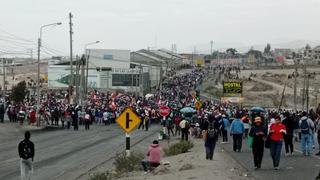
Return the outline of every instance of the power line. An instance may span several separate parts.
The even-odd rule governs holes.
[[[24,41],[30,42],[34,42],[34,41],[23,38],[8,32],[2,29],[0,29],[0,31],[11,36]]]
[[[47,49],[57,53],[58,54],[66,54],[66,53],[59,50],[53,48],[47,45],[43,45],[41,46],[47,48]]]

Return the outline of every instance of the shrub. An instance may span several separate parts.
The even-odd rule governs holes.
[[[143,160],[144,156],[142,153],[139,153],[131,152],[130,156],[126,156],[126,154],[124,153],[117,155],[114,163],[117,176],[119,176],[125,173],[131,172],[136,170],[140,170],[142,169],[141,162]]]
[[[100,173],[96,173],[92,175],[90,175],[89,180],[112,180],[112,175],[107,171],[108,172]]]
[[[193,147],[193,143],[192,143],[189,141],[183,141],[178,143],[177,143],[170,146],[168,147],[170,148],[166,148],[165,147],[164,152],[166,156],[171,156],[179,154],[189,152],[187,151]]]

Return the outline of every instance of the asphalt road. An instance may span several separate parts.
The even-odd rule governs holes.
[[[248,148],[246,139],[243,141],[242,152],[238,153],[239,152],[233,152],[232,147],[232,137],[231,137],[228,144],[222,144],[218,146],[222,147],[226,151],[239,163],[248,170],[249,176],[253,176],[255,179],[262,180],[314,180],[318,174],[320,170],[320,157],[316,156],[305,157],[301,154],[301,150],[300,143],[295,143],[294,146],[295,151],[293,156],[286,157],[284,154],[285,152],[284,145],[283,143],[282,153],[280,161],[280,170],[274,170],[273,167],[269,149],[265,149],[262,164],[262,168],[258,170],[254,170],[253,159],[252,151]],[[318,151],[314,150],[314,153]]]
[[[75,179],[84,174],[96,166],[107,161],[112,161],[115,155],[125,150],[125,134],[116,123],[110,126],[98,125],[91,126],[90,131],[85,131],[83,126],[80,126],[80,131],[66,130],[40,131],[32,134],[31,139],[35,144],[35,150],[34,171],[33,180],[70,179]],[[17,136],[20,137],[13,140],[9,136],[10,141],[4,141],[0,147],[0,180],[16,180],[20,179],[20,173],[19,160],[17,148],[17,144],[23,139],[23,134],[21,131],[17,131]],[[158,125],[153,125],[148,131],[136,130],[131,134],[131,145],[134,146],[140,143],[146,147],[150,143],[145,141],[145,139],[158,133],[159,127]],[[3,141],[4,137],[1,138]]]

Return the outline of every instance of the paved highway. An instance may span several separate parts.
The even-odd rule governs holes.
[[[246,140],[243,141],[243,146],[242,152],[238,153],[237,152],[233,152],[232,147],[232,137],[230,137],[228,144],[221,144],[220,146],[226,151],[238,162],[245,168],[247,169],[250,175],[259,180],[304,180],[302,179],[309,180],[313,180],[318,174],[320,170],[320,157],[316,156],[305,157],[301,153],[300,143],[295,143],[294,145],[295,151],[293,156],[286,157],[284,154],[285,150],[284,149],[284,145],[283,143],[282,153],[280,161],[280,170],[274,170],[273,167],[269,149],[265,149],[262,164],[262,169],[254,170],[253,159],[252,151],[248,148]],[[313,151],[316,152],[316,150]]]
[[[116,154],[125,150],[125,136],[122,129],[116,124],[109,126],[99,126],[95,125],[91,127],[91,130],[85,131],[83,126],[80,126],[80,131],[66,130],[44,131],[33,133],[32,132],[31,139],[35,144],[36,150],[34,164],[34,173],[33,178],[34,180],[67,179],[75,179],[84,174],[97,165],[107,161],[111,161]],[[12,139],[11,137],[7,137],[10,141],[4,141],[0,147],[0,180],[16,180],[20,179],[19,157],[18,156],[17,145],[23,138],[23,132],[19,131],[17,133],[18,138]],[[131,145],[133,146],[139,143],[143,144],[146,149],[149,142],[144,141],[145,139],[158,133],[159,127],[158,125],[153,125],[148,131],[136,130],[131,134]],[[1,136],[2,140],[6,138]]]

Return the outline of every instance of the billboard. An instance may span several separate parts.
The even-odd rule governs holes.
[[[221,97],[221,102],[224,103],[243,103],[244,99],[243,97]]]
[[[242,95],[242,82],[232,81],[228,82],[223,82],[223,95],[227,97],[240,96]]]
[[[48,88],[65,88],[69,87],[70,75],[70,70],[69,66],[57,65],[50,65],[48,68]],[[92,88],[99,88],[99,84],[98,83],[99,77],[97,73],[92,73],[97,71],[95,70],[89,70],[88,79],[88,86]],[[79,79],[80,79],[80,76],[75,74],[74,75],[74,80]]]

